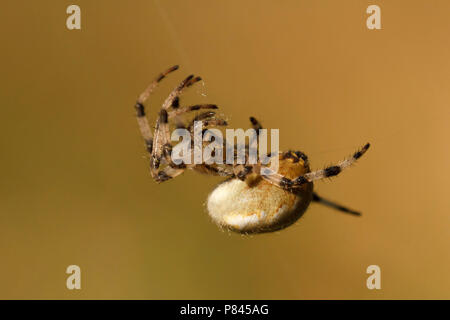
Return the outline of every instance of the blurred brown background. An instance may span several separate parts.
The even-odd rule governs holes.
[[[450,41],[450,1],[296,1],[86,1],[19,1],[3,0],[0,12],[0,33],[2,38],[0,89],[1,106],[0,255],[0,298],[30,298],[221,299],[311,299],[450,298],[449,169]],[[363,212],[359,219],[313,204],[299,223],[278,233],[247,237],[221,232],[208,218],[204,205],[207,195],[221,179],[188,172],[175,180],[158,185],[150,178],[146,153],[134,117],[134,100],[156,74],[176,63],[183,67],[163,83],[151,101],[150,114],[153,120],[163,99],[178,82],[191,72],[202,76],[205,82],[183,96],[183,103],[218,103],[234,128],[249,127],[248,115],[255,115],[267,128],[279,128],[281,149],[299,149],[308,154],[315,169],[341,159],[369,141],[373,146],[359,164],[335,179],[315,184],[321,194]],[[82,267],[82,290],[67,291],[65,268],[72,263]],[[382,30],[366,29],[366,8],[370,3],[381,6]],[[82,30],[66,29],[66,7],[74,3],[81,7]],[[381,290],[367,290],[365,268],[373,263],[381,266]]]

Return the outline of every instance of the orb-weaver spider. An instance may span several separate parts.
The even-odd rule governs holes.
[[[202,121],[204,127],[219,126],[227,126],[227,122],[223,119],[217,117],[214,111],[206,111],[199,113],[188,125],[179,120],[182,115],[199,110],[211,110],[218,109],[217,105],[207,104],[180,107],[180,93],[202,79],[191,74],[179,84],[169,95],[164,102],[156,122],[154,134],[145,115],[144,104],[159,82],[171,72],[177,70],[177,65],[160,74],[139,97],[135,106],[137,113],[137,119],[141,133],[145,141],[150,157],[150,171],[154,181],[163,182],[182,174],[187,168],[203,173],[228,177],[228,179],[218,185],[209,196],[207,202],[207,207],[209,214],[215,223],[226,229],[241,233],[260,233],[280,230],[292,224],[299,219],[308,207],[311,201],[317,202],[351,214],[359,215],[359,213],[322,198],[313,191],[313,181],[335,176],[351,165],[367,151],[370,146],[369,142],[349,158],[322,170],[310,171],[308,158],[302,151],[288,151],[277,154],[279,161],[279,169],[277,173],[265,174],[260,163],[256,164],[175,164],[171,158],[172,143],[170,139],[169,124],[172,119],[177,128],[186,128],[192,132],[194,121]],[[255,130],[262,129],[262,125],[254,118],[250,117],[251,124]]]

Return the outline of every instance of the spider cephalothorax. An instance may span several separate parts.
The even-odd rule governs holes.
[[[182,123],[180,116],[188,113],[206,109],[211,110],[217,109],[217,105],[207,104],[181,107],[179,97],[183,90],[202,79],[199,77],[189,76],[176,87],[164,102],[155,125],[154,136],[146,117],[143,104],[162,79],[169,73],[178,69],[176,65],[158,76],[139,97],[135,106],[137,111],[137,118],[141,133],[146,143],[147,149],[150,154],[150,171],[153,178],[158,182],[163,182],[175,177],[189,169],[208,174],[228,177],[228,179],[217,186],[209,196],[207,202],[208,212],[213,221],[223,228],[241,233],[258,233],[275,231],[285,228],[298,220],[308,207],[311,201],[318,202],[342,211],[358,215],[360,214],[356,212],[319,197],[313,190],[313,181],[338,175],[344,169],[350,166],[366,152],[370,145],[367,144],[347,159],[321,170],[310,171],[307,155],[299,151],[293,151],[281,152],[270,157],[278,156],[279,166],[278,172],[272,172],[264,171],[265,166],[260,163],[252,164],[248,162],[241,164],[205,164],[175,164],[171,157],[172,148],[169,124],[172,119],[177,128],[185,128],[192,133],[194,122],[200,120],[205,128],[217,126],[226,126],[228,122],[217,117],[214,111],[201,112],[188,124]],[[250,120],[254,130],[260,130],[263,126],[252,116]]]

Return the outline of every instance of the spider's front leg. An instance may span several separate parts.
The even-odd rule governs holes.
[[[144,104],[150,95],[155,89],[160,81],[166,77],[170,73],[180,68],[176,65],[175,65],[159,75],[155,80],[151,82],[149,86],[140,95],[135,105],[137,121],[142,136],[146,144],[147,150],[151,155],[153,149],[153,134],[148,121],[145,110]]]
[[[137,121],[142,136],[145,142],[147,151],[150,155],[150,172],[155,181],[160,182],[166,181],[182,173],[185,170],[181,168],[175,168],[168,166],[162,169],[161,166],[164,162],[162,158],[162,152],[156,152],[155,147],[155,140],[146,115],[144,104],[151,94],[156,88],[159,83],[170,73],[178,69],[178,66],[173,66],[155,78],[139,97],[135,105]],[[159,117],[165,118],[164,114]],[[190,77],[188,81],[194,80]],[[159,135],[155,138],[159,140]],[[177,101],[173,102],[176,106]],[[158,122],[156,127],[159,127]]]
[[[199,77],[195,78],[192,74],[185,79],[176,87],[171,92],[163,104],[159,114],[159,117],[156,122],[155,129],[155,136],[153,140],[151,168],[152,176],[157,176],[158,168],[162,161],[162,159],[169,164],[171,163],[170,155],[164,151],[171,147],[170,141],[169,122],[168,108],[172,107],[178,108],[179,104],[179,96],[184,88],[194,80],[199,81]]]
[[[150,167],[153,178],[158,182],[163,182],[175,177],[184,172],[185,168],[194,168],[196,165],[188,164],[175,164],[172,160],[171,154],[172,152],[172,144],[170,143],[169,120],[174,119],[179,128],[184,127],[181,121],[178,117],[185,113],[196,111],[202,109],[217,109],[217,106],[212,104],[196,105],[188,107],[180,107],[180,95],[184,89],[189,87],[201,80],[201,78],[190,75],[177,86],[173,90],[163,104],[156,122],[155,129],[155,135],[151,150],[151,158]],[[196,120],[202,120],[214,115],[213,111],[197,115]],[[209,173],[216,174],[221,174],[221,170],[210,167],[203,168]],[[161,169],[161,165],[167,165],[165,168]],[[168,111],[169,107],[173,110]],[[212,119],[211,124],[215,123]]]

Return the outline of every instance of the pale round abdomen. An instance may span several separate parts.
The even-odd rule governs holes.
[[[207,203],[207,207],[209,214],[215,223],[224,228],[241,233],[258,233],[274,231],[287,227],[299,219],[307,208],[312,198],[313,184],[309,183],[303,186],[298,193],[292,193],[265,181],[261,181],[255,186],[250,186],[245,182],[238,179],[231,179],[217,186],[208,197]]]

